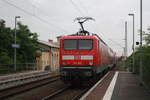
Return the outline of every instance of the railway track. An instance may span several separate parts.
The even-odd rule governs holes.
[[[32,87],[28,88],[29,91],[24,90],[25,89],[25,88],[21,86],[22,90],[23,88],[23,91],[20,91],[18,93],[14,94],[14,91],[18,91],[19,90],[11,90],[13,91],[13,95],[8,95],[2,98],[0,98],[0,99],[13,100],[52,100],[50,99],[58,100],[60,100],[56,98],[64,98],[64,100],[77,100],[77,98],[78,98],[85,93],[86,90],[87,92],[87,88],[71,87],[73,86],[63,84],[59,79],[56,81],[51,81],[56,79],[53,78],[53,79],[48,82],[48,83],[37,85],[35,85],[40,83],[32,84],[32,86],[34,85],[34,87]],[[67,94],[68,95],[70,96],[66,98],[65,98]],[[29,85],[26,86],[29,87]],[[8,90],[9,92],[11,91],[9,90]],[[37,91],[36,92],[36,93],[33,92]],[[43,82],[42,80],[41,82]],[[6,94],[6,91],[5,92]]]
[[[59,80],[53,82],[51,82],[47,84],[39,86],[28,91],[23,92],[15,95],[13,96],[9,96],[11,97],[6,98],[6,100],[41,100],[45,97],[50,96],[48,95],[53,94],[60,90],[60,91],[65,88],[68,87],[68,86],[63,83]]]
[[[13,87],[24,84],[39,80],[50,77],[50,74],[52,73],[45,71],[42,72],[32,73],[25,75],[14,76],[10,76],[6,78],[0,79],[0,91]]]
[[[32,76],[32,78],[28,76],[29,80],[28,78],[26,81],[27,75],[26,78],[21,78],[23,79],[19,78],[20,83],[19,81],[20,84],[16,84],[8,87],[6,88],[1,89],[0,92],[0,99],[4,99],[12,96],[15,95],[22,93],[31,89],[33,89],[43,85],[52,83],[58,80],[59,80],[59,76],[50,76],[50,74],[40,74],[39,76],[39,74],[36,76]],[[11,81],[9,81],[9,84],[11,84]],[[15,84],[13,83],[14,81],[13,79],[12,83]],[[18,82],[17,79],[16,81]]]
[[[82,97],[91,87],[91,85],[83,84],[83,87],[82,85],[76,86],[71,86],[65,87],[51,94],[50,94],[47,96],[41,99],[44,100],[79,100],[81,96]],[[103,75],[99,76],[99,77],[97,81],[103,77],[105,75]]]
[[[78,100],[92,87],[90,86],[87,87],[87,86],[74,87],[70,86],[65,88],[64,88],[55,92],[56,93],[51,94],[48,96],[43,98],[42,100]],[[101,77],[100,75],[97,81],[102,80],[100,81],[105,81],[104,78],[104,76],[107,77],[105,76],[112,75],[112,73],[111,75],[109,71],[108,74],[106,71],[103,76],[102,74]]]
[[[90,88],[84,87],[75,87],[70,86],[63,88],[51,94],[46,97],[45,97],[41,100],[77,100]]]
[[[90,89],[90,87],[84,86],[78,86],[74,87],[69,85],[64,84],[60,79],[59,76],[54,76],[56,77],[51,77],[36,81],[22,85],[21,85],[14,87],[3,90],[0,91],[0,100],[2,99],[11,100],[79,100],[79,99],[84,93]],[[100,78],[103,77],[102,75]]]

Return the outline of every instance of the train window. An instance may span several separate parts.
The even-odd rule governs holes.
[[[76,50],[77,48],[77,40],[76,39],[72,40],[74,39],[67,39],[63,41],[63,46],[64,50]]]
[[[90,39],[83,39],[79,40],[79,41],[78,45],[79,43],[78,49],[81,50],[91,50],[93,46],[92,43],[93,45],[93,41]]]

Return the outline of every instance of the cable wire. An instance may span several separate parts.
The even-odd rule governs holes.
[[[33,8],[38,9],[38,13],[40,10],[41,13],[46,14],[47,17],[51,17],[52,16],[48,16],[47,14],[48,13],[38,7],[37,5],[36,7],[36,4],[31,3],[31,0],[27,0],[31,5]],[[68,31],[66,31],[66,33],[71,33]],[[37,2],[35,2],[38,4],[41,4]],[[60,28],[63,29],[65,28]],[[70,29],[70,28],[69,27],[69,29]],[[57,37],[57,34],[56,35]],[[63,35],[64,35],[64,34],[63,33]]]
[[[83,13],[79,8],[73,1],[74,0],[70,0],[71,3],[78,12],[83,16],[85,15]]]
[[[14,4],[9,2],[6,0],[1,0],[4,2],[10,5],[11,6],[12,6],[25,13],[29,15],[34,17],[42,22],[43,22],[49,25],[50,26],[51,26],[65,32],[67,32],[67,31],[51,23],[46,20],[42,19],[41,17],[37,16],[34,14],[23,9],[19,7]]]
[[[83,2],[82,2],[79,0],[78,0],[81,5],[82,9],[85,11],[88,16],[89,16],[88,10],[86,8],[83,4]]]

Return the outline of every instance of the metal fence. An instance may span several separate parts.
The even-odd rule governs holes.
[[[21,64],[16,64],[16,70],[15,72],[14,65],[15,64],[0,64],[0,74],[4,74],[13,73],[20,72],[33,70],[37,70],[37,64],[35,63],[23,63]]]

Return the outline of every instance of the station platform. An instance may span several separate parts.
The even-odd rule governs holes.
[[[150,91],[143,86],[140,86],[140,84],[139,77],[136,75],[131,73],[125,72],[120,72],[118,76],[117,81],[115,85],[115,87],[112,95],[111,100],[150,100]]]
[[[105,75],[103,79],[102,79],[89,90],[80,100],[150,100],[150,91],[143,86],[140,85],[139,77],[135,74],[133,74],[129,72],[123,72],[113,71],[106,75]]]
[[[39,73],[44,71],[27,71],[25,72],[20,72],[6,75],[1,75],[0,77],[0,81],[12,78],[17,77],[28,75],[33,74]]]

